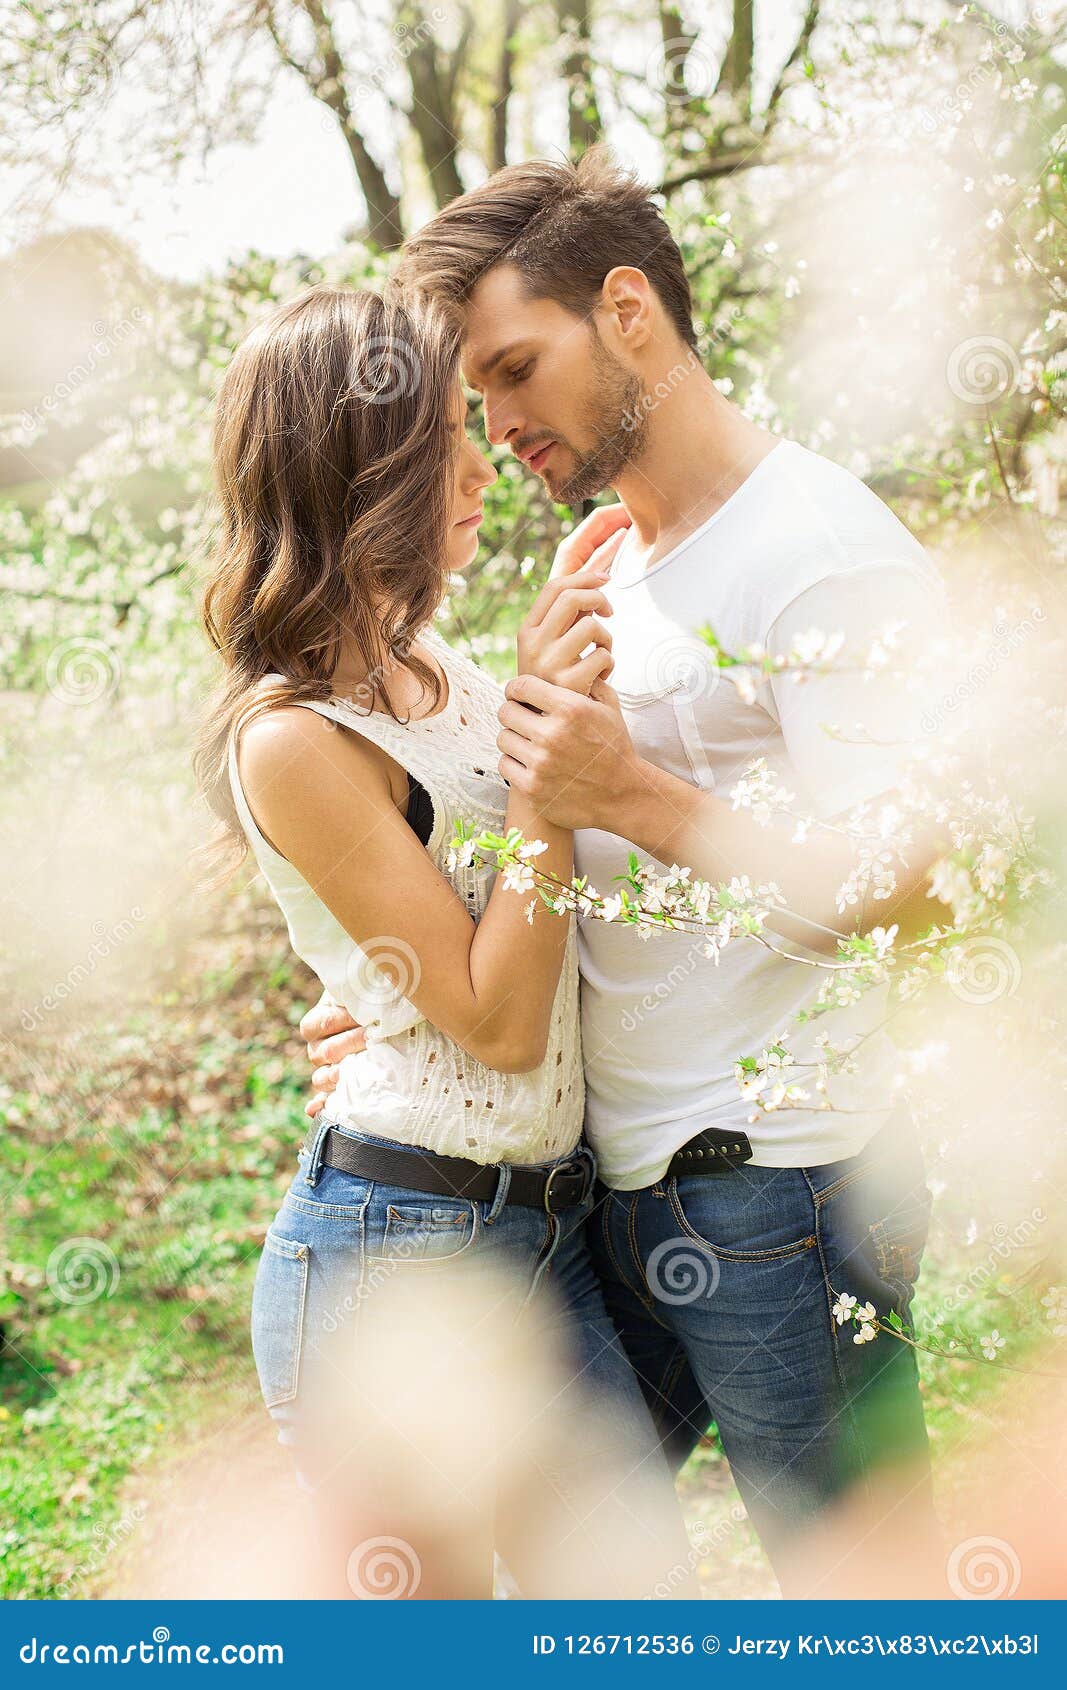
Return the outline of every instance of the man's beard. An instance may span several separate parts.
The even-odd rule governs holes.
[[[578,461],[568,479],[552,492],[554,498],[575,508],[617,483],[622,471],[639,458],[646,444],[646,414],[640,380],[605,349],[594,325],[590,324],[592,339],[592,365],[596,397],[591,401],[583,421],[598,444],[583,455],[574,450]]]

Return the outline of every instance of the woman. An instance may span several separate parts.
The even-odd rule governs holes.
[[[639,1389],[606,1313],[582,1237],[591,1202],[591,1154],[580,1145],[583,1104],[574,925],[515,894],[483,864],[457,864],[448,851],[459,818],[496,831],[514,827],[542,847],[538,865],[565,880],[572,874],[571,839],[499,780],[495,747],[500,688],[431,629],[448,577],[474,560],[484,492],[495,474],[465,433],[457,326],[432,306],[319,287],[257,325],[235,354],[220,395],[214,451],[223,522],[205,605],[206,627],[223,660],[226,680],[197,754],[201,783],[234,845],[250,847],[286,918],[293,947],[368,1033],[367,1050],[343,1063],[338,1085],[300,1152],[298,1170],[267,1237],[253,1297],[253,1347],[265,1402],[316,1501],[330,1594],[373,1594],[352,1557],[369,1542],[404,1543],[406,1595],[488,1595],[493,1535],[528,1594],[640,1594],[685,1556],[685,1538]],[[560,1395],[574,1409],[560,1447],[538,1448],[541,1493],[514,1542],[500,1522],[480,1540],[466,1519],[460,1556],[436,1513],[419,1546],[389,1531],[399,1514],[414,1537],[401,1461],[370,1461],[351,1431],[357,1395],[367,1425],[399,1399],[397,1368],[441,1382],[422,1352],[473,1261],[508,1269],[507,1307],[532,1342],[539,1330],[561,1342],[567,1360]],[[521,668],[582,689],[611,668],[609,641],[590,613],[608,610],[593,569],[548,585],[524,626]],[[370,1337],[383,1286],[434,1313],[388,1365]],[[602,512],[570,539],[568,564],[588,560],[623,518]],[[617,1551],[642,1526],[629,1579]],[[486,1486],[478,1485],[476,1515],[485,1524]]]

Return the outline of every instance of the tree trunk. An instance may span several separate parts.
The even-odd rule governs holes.
[[[345,80],[346,68],[337,45],[331,19],[322,0],[301,0],[303,9],[314,31],[317,60],[299,60],[283,37],[271,3],[263,4],[256,18],[264,24],[282,61],[300,74],[309,89],[336,117],[353,162],[366,209],[368,239],[385,250],[393,250],[401,244],[404,235],[399,198],[390,188],[383,172],[370,152],[350,105]]]
[[[452,54],[440,48],[418,0],[407,0],[398,10],[398,19],[407,25],[405,61],[411,88],[412,102],[409,117],[420,147],[435,204],[439,209],[464,192],[464,185],[458,170],[457,157],[460,140],[456,88],[470,34],[470,18],[466,20],[458,43]]]
[[[696,38],[687,28],[680,14],[674,6],[664,3],[659,8],[663,60],[662,83],[664,99],[664,131],[668,141],[692,123],[698,121],[704,114],[705,107],[701,95],[686,98],[686,64]]]
[[[590,54],[591,30],[591,0],[557,0],[557,13],[560,30],[566,41],[566,55],[562,66],[568,99],[568,133],[570,157],[575,158],[601,139],[602,123],[592,79],[592,66]]]
[[[734,95],[740,114],[746,122],[750,121],[752,110],[752,78],[754,47],[754,0],[733,0],[733,28],[720,75],[720,85]]]
[[[515,54],[514,39],[521,16],[520,0],[505,0],[502,43],[499,57],[495,100],[493,105],[490,147],[491,169],[496,172],[507,164],[507,139],[509,106],[513,88]]]

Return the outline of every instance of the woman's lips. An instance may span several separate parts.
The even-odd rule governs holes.
[[[468,529],[478,528],[484,519],[484,511],[480,510],[469,517],[456,522],[456,526]]]

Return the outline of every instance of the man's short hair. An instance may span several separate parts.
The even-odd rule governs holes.
[[[397,284],[431,294],[462,309],[479,280],[495,266],[506,261],[520,272],[530,297],[548,297],[584,319],[594,310],[605,276],[618,265],[638,268],[646,275],[683,342],[696,349],[690,289],[680,251],[647,188],[634,173],[619,164],[605,145],[589,149],[577,163],[537,161],[504,167],[481,186],[455,199],[405,244],[396,275]]]

